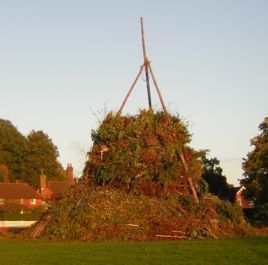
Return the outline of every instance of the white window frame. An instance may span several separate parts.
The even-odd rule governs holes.
[[[24,199],[22,198],[20,198],[19,201],[22,206],[24,203]]]
[[[36,205],[36,200],[37,199],[33,198],[31,200],[31,205]]]
[[[0,198],[0,205],[3,205],[5,203],[5,199],[4,198]]]

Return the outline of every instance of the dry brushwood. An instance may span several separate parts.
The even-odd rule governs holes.
[[[142,110],[137,116],[124,116],[108,114],[97,130],[92,132],[93,146],[89,152],[82,180],[77,184],[73,186],[57,201],[53,203],[48,213],[49,218],[42,221],[31,231],[32,237],[40,237],[52,239],[73,240],[145,240],[168,239],[201,238],[216,238],[224,236],[245,235],[249,228],[244,221],[241,209],[206,193],[202,190],[200,153],[188,146],[191,138],[186,126],[177,116],[173,116],[165,112],[158,112]],[[197,203],[197,192],[199,197]]]
[[[180,197],[173,193],[167,197],[148,196],[141,194],[128,193],[120,189],[116,189],[105,186],[93,187],[80,183],[70,189],[59,201],[54,203],[48,213],[51,219],[48,225],[44,227],[44,231],[37,235],[43,238],[66,240],[106,240],[110,241],[119,240],[146,240],[169,239],[200,238],[215,238],[245,234],[247,231],[247,225],[244,221],[241,209],[238,208],[233,212],[233,206],[210,195],[207,195],[201,198],[199,204],[196,204],[191,195]],[[178,208],[184,209],[180,212]]]
[[[191,192],[197,201],[196,185],[198,185],[201,173],[201,164],[200,159],[201,153],[194,150],[188,146],[191,137],[184,122],[177,116],[170,115],[166,112],[155,112],[151,110],[141,110],[139,114],[135,116],[122,116],[111,113],[108,114],[97,130],[92,132],[93,147],[88,154],[89,159],[84,170],[84,176],[91,184],[98,185],[109,185],[115,187],[120,187],[127,190],[138,190],[148,194],[156,195],[162,192],[170,192],[174,191],[186,194]]]

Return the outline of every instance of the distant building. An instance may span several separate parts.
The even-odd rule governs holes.
[[[242,185],[236,193],[236,200],[243,209],[248,209],[253,208],[255,207],[254,202],[254,201],[247,199],[243,196],[243,191],[247,189],[243,186]]]
[[[47,180],[47,176],[45,174],[41,174],[40,177],[40,188],[38,192],[45,202],[48,202],[55,199],[59,198],[64,191],[71,185],[75,183],[74,175],[73,170],[72,164],[68,164],[66,171],[66,175],[67,177],[65,181]]]
[[[0,183],[0,208],[7,208],[9,204],[14,204],[21,205],[22,210],[27,209],[32,209],[52,200],[59,198],[64,191],[71,185],[75,183],[72,164],[68,164],[66,171],[66,176],[67,176],[66,180],[62,181],[50,180],[47,181],[47,177],[45,174],[41,174],[40,179],[40,187],[37,191],[32,188],[29,184],[16,181],[16,183]]]
[[[26,183],[21,183],[17,181],[16,183],[0,183],[0,206],[2,206],[10,204],[17,204],[22,206],[22,210],[24,208],[31,209],[35,208],[39,206],[43,203],[43,200],[41,196],[31,187]]]

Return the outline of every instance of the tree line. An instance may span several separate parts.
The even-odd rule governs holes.
[[[40,130],[37,131],[33,130],[26,136],[19,132],[17,128],[8,120],[0,119],[0,182],[14,182],[17,180],[27,183],[34,187],[39,186],[39,177],[42,171],[47,175],[48,179],[63,180],[65,177],[65,172],[61,164],[57,159],[59,157],[59,153],[51,138],[44,132]]]
[[[242,165],[244,172],[244,177],[241,182],[246,188],[244,195],[248,198],[254,201],[256,207],[258,211],[257,214],[258,219],[262,219],[268,222],[268,117],[265,117],[264,121],[260,123],[259,128],[259,134],[251,139],[251,143],[253,150],[248,153]]]
[[[0,119],[0,182],[13,182],[17,180],[26,182],[35,187],[39,185],[39,176],[43,170],[49,179],[62,180],[65,178],[65,172],[62,166],[58,160],[59,154],[57,147],[46,133],[40,130],[36,131],[32,130],[29,134],[25,136],[17,130],[17,128],[8,120]],[[242,178],[239,183],[245,186],[244,196],[253,201],[258,209],[260,209],[260,214],[264,215],[263,218],[268,218],[268,116],[259,124],[259,134],[250,140],[253,150],[248,153],[242,165],[244,173]],[[208,192],[216,195],[222,199],[234,201],[235,188],[228,183],[219,164],[221,162],[216,158],[208,159],[205,151],[202,158],[203,170],[202,177],[205,181],[205,185]]]
[[[255,214],[254,218],[268,221],[268,117],[265,117],[264,121],[259,124],[259,134],[250,140],[253,150],[249,152],[245,158],[243,158],[242,168],[244,172],[242,177],[240,180],[240,184],[246,188],[242,195],[249,200],[254,202],[255,208]],[[219,160],[216,158],[209,159],[205,156],[202,157],[203,165],[203,177],[208,184],[208,191],[216,195],[222,199],[229,199],[233,202],[236,190],[233,186],[228,184],[226,178],[222,173],[222,170],[219,165]]]

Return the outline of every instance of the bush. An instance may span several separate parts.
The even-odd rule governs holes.
[[[0,206],[0,213],[20,213],[22,211],[29,211],[29,208],[27,206],[11,202],[6,202],[6,203]]]
[[[267,203],[263,205],[258,209],[257,210],[257,211],[255,215],[255,219],[260,221],[261,222],[268,224],[268,203]]]
[[[219,200],[217,202],[217,209],[216,207],[217,212],[221,218],[228,220],[229,220],[234,223],[240,223],[244,221],[244,217],[242,207],[237,204],[238,203],[232,204],[229,201]]]
[[[16,213],[2,213],[0,216],[0,220],[5,221],[22,221],[20,220],[27,221],[32,221],[39,220],[39,219],[41,216],[41,214],[28,212],[29,213],[22,213],[24,214]]]
[[[30,209],[26,206],[11,202],[6,202],[5,204],[0,206],[0,220],[6,220],[10,221],[21,220],[38,220],[43,212],[44,212],[44,207],[42,206],[37,207],[33,209]]]

